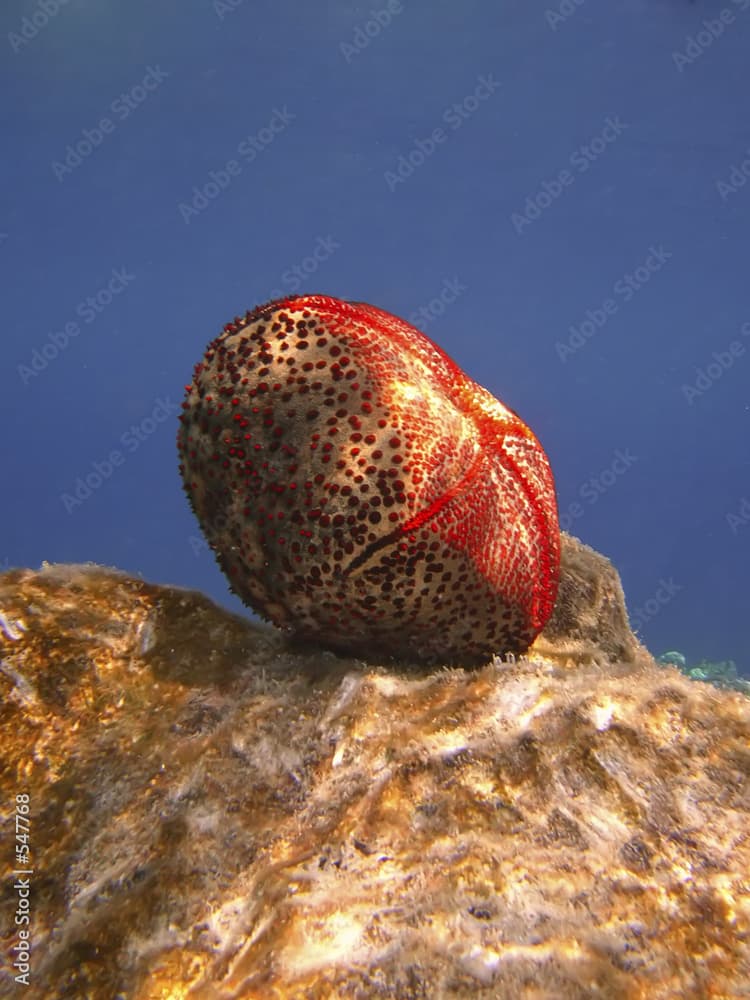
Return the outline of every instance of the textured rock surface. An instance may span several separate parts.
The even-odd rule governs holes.
[[[437,664],[483,662],[495,651],[523,653],[547,622],[554,605],[558,582],[560,539],[553,477],[542,446],[521,419],[470,378],[434,343],[403,320],[369,305],[314,294],[270,303],[230,322],[208,348],[187,389],[178,439],[181,472],[189,501],[234,591],[263,617],[301,636],[357,656],[396,656]]]
[[[198,594],[148,584],[98,567],[54,566],[0,576],[0,777],[5,811],[19,792],[30,795],[32,886],[32,986],[15,988],[5,965],[0,974],[0,994],[52,998],[403,998],[729,998],[750,996],[750,698],[689,681],[671,668],[658,667],[627,632],[617,576],[600,556],[566,539],[564,603],[537,645],[544,659],[424,673],[373,665],[291,645],[279,634],[229,615]],[[3,914],[12,913],[12,843],[3,833]],[[7,916],[0,927],[6,956],[16,930]]]

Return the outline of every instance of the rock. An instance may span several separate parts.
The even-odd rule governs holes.
[[[31,950],[28,997],[148,1000],[155,997],[326,998],[692,998],[750,996],[750,700],[659,667],[628,631],[618,576],[604,558],[566,537],[559,608],[527,659],[433,672],[348,659],[289,642],[282,634],[231,615],[197,593],[153,585],[97,566],[50,566],[0,575],[2,792],[10,816],[3,841],[5,914],[22,907],[13,874],[12,808],[17,796],[28,796]],[[19,927],[4,919],[5,954],[18,944]],[[5,963],[0,994],[15,995],[14,970]]]

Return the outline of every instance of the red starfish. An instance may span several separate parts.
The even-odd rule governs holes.
[[[549,618],[556,598],[560,549],[555,490],[548,460],[537,439],[519,417],[473,381],[430,339],[397,317],[369,305],[313,295],[274,301],[230,322],[208,348],[187,391],[178,443],[189,501],[235,592],[251,607],[280,626],[334,648],[373,658],[382,655],[433,662],[478,662],[494,653],[525,651]]]

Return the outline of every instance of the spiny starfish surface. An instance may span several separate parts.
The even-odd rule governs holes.
[[[404,321],[372,306],[316,294],[270,302],[231,322],[209,346],[187,389],[178,442],[183,480],[191,505],[234,591],[262,616],[302,637],[370,659],[383,655],[426,662],[477,663],[496,653],[524,651],[550,617],[558,588],[560,541],[553,477],[542,446],[519,417],[466,375],[435,343]]]

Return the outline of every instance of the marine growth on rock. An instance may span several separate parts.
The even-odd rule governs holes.
[[[275,300],[231,321],[208,347],[187,389],[178,441],[184,485],[194,511],[234,592],[259,614],[299,636],[370,659],[379,655],[429,662],[478,662],[496,653],[525,651],[549,618],[555,602],[559,574],[560,540],[553,477],[541,444],[519,417],[466,375],[436,344],[406,322],[373,306],[317,295]]]

